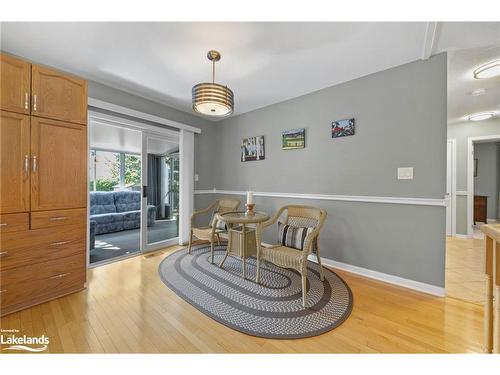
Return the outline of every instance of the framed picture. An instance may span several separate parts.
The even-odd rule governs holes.
[[[474,177],[477,177],[478,169],[478,158],[474,158]]]
[[[299,149],[305,147],[305,128],[299,128],[297,129],[284,130],[282,133],[282,149],[286,150],[293,149]]]
[[[243,138],[241,145],[241,161],[243,162],[247,161],[264,160],[265,158],[265,147],[264,136],[257,136],[255,137]]]
[[[352,119],[348,119],[340,120],[332,122],[332,138],[336,138],[341,137],[354,135],[355,133],[355,118],[350,118]]]

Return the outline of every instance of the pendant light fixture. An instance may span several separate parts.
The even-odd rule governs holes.
[[[500,59],[496,59],[498,60],[491,61],[476,68],[473,72],[473,77],[476,79],[481,79],[490,78],[498,76],[500,76]]]
[[[216,117],[222,117],[231,115],[234,110],[234,95],[231,89],[225,86],[215,83],[215,63],[220,60],[221,56],[219,52],[214,50],[212,50],[207,53],[207,57],[212,63],[212,83],[199,83],[192,88],[192,105],[194,111],[204,115]]]

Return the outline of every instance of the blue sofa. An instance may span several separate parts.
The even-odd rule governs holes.
[[[109,233],[138,228],[140,227],[140,219],[141,213],[140,209],[141,203],[141,193],[137,191],[115,191],[111,192],[90,192],[90,214],[91,228],[94,235]],[[155,222],[156,210],[156,206],[148,205],[148,218],[147,223],[148,227],[153,226]]]

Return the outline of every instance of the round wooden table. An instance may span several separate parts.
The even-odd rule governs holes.
[[[250,215],[243,211],[229,212],[216,215],[216,219],[224,221],[228,226],[228,243],[225,256],[219,266],[221,268],[229,255],[236,256],[242,260],[242,270],[243,278],[246,278],[246,259],[254,254],[258,260],[260,255],[261,239],[261,227],[263,222],[267,221],[270,217],[266,213],[260,212],[256,212]],[[259,267],[257,267],[256,276],[256,280],[259,280]],[[254,224],[255,229],[247,227]]]

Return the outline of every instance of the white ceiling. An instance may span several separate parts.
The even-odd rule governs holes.
[[[90,146],[94,148],[113,151],[141,154],[142,148],[142,139],[141,132],[127,128],[102,124],[91,120],[90,127]],[[150,154],[163,155],[178,149],[178,143],[173,141],[162,138],[151,138],[148,138],[148,148],[147,152]]]
[[[426,34],[427,29],[436,23],[418,22],[395,23],[391,22],[270,23],[2,23],[1,44],[2,50],[100,82],[191,113],[191,88],[195,83],[211,80],[211,66],[206,57],[208,49],[218,49],[222,54],[222,60],[217,65],[216,81],[229,86],[235,93],[235,114],[240,114],[356,78],[426,57],[435,53],[465,49],[472,51],[500,43],[500,23],[438,23],[435,33]],[[464,99],[458,92],[470,89],[456,81],[449,96],[451,117],[460,117]],[[460,68],[451,65],[450,73],[460,75]],[[465,55],[459,64],[472,63]],[[458,60],[461,54],[453,54]]]

